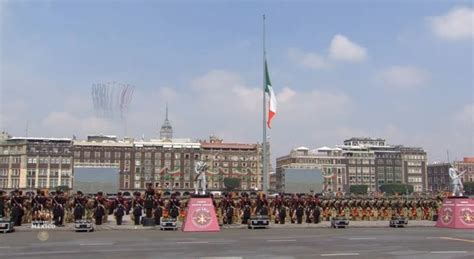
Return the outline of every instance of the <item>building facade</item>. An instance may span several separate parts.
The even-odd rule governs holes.
[[[458,172],[466,171],[463,176],[463,182],[474,182],[474,157],[464,157],[462,161],[456,161],[453,163],[455,168],[456,168],[460,171]]]
[[[440,192],[449,191],[451,188],[450,184],[449,169],[452,165],[449,163],[432,163],[434,164],[429,164],[427,167],[428,189],[430,191],[435,193]]]
[[[310,150],[305,147],[299,147],[291,151],[289,155],[277,158],[276,164],[275,181],[275,187],[277,191],[286,191],[285,180],[288,169],[307,169],[312,170],[316,169],[322,171],[323,191],[344,191],[348,183],[346,172],[347,169],[345,160],[342,149],[336,148],[333,149],[325,147],[313,150]]]
[[[38,188],[43,189],[53,189],[59,186],[73,187],[73,170],[72,139],[62,138],[42,138],[12,137],[3,135],[2,139],[0,139],[0,189],[17,189],[33,190]]]
[[[378,191],[381,185],[395,183],[407,183],[413,185],[415,191],[420,192],[427,189],[427,160],[426,153],[423,149],[400,146],[396,146],[388,145],[384,139],[364,138],[352,138],[344,141],[344,144],[333,148],[324,147],[311,151],[304,147],[292,150],[289,155],[277,158],[276,184],[277,190],[283,190],[285,182],[284,174],[285,168],[298,168],[303,169],[318,168],[324,171],[324,190],[329,191],[348,191],[351,185],[368,185],[368,192]]]

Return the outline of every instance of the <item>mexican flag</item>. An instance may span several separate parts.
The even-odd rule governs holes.
[[[268,110],[267,123],[267,127],[271,129],[271,122],[276,113],[277,104],[276,99],[271,83],[268,71],[267,62],[265,59],[265,93],[268,94],[269,98]]]

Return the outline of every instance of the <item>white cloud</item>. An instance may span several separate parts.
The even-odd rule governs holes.
[[[335,64],[335,62],[352,62],[350,63],[360,62],[364,61],[367,57],[367,53],[366,49],[359,45],[349,40],[346,36],[340,34],[336,34],[333,38],[330,44],[329,49],[329,53],[327,56],[323,55],[313,52],[308,52],[301,50],[297,48],[290,48],[288,51],[288,55],[289,59],[295,63],[307,68],[316,70],[321,69],[333,67]]]
[[[410,89],[422,86],[429,80],[429,74],[427,71],[411,66],[393,66],[379,72],[376,76],[377,83],[386,88],[399,89]]]
[[[366,49],[355,43],[351,41],[344,35],[337,34],[333,38],[330,45],[329,52],[329,58],[336,60],[342,61],[355,62],[360,62],[366,59],[367,55]]]
[[[432,30],[435,35],[441,38],[449,40],[453,40],[474,39],[474,9],[466,7],[457,7],[450,10],[447,14],[439,16],[433,17],[428,18]]]
[[[294,62],[304,67],[312,69],[320,69],[328,67],[329,65],[325,59],[325,58],[318,54],[317,53],[305,52],[296,48],[290,48],[288,52],[289,58]]]

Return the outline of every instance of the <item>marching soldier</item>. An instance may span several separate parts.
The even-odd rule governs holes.
[[[6,205],[7,198],[4,191],[2,190],[0,190],[0,218],[2,218],[6,216],[5,213],[5,203]]]
[[[103,192],[101,191],[99,191],[96,196],[94,202],[94,215],[96,223],[96,225],[101,225],[104,217],[106,214],[106,210],[105,206],[107,202],[107,201],[103,196]]]
[[[12,196],[10,200],[10,203],[12,207],[11,212],[11,219],[14,223],[15,226],[21,226],[22,222],[22,218],[24,214],[23,201],[22,192],[18,190],[14,190]]]
[[[134,224],[136,225],[140,225],[140,221],[142,214],[143,216],[143,211],[144,201],[141,197],[141,196],[140,192],[135,192],[135,196],[132,202],[133,213],[134,219]]]
[[[87,199],[83,196],[83,192],[79,190],[74,198],[74,204],[73,202],[74,209],[74,213],[73,211],[75,221],[79,220],[83,220],[82,219],[85,213],[85,206],[87,202]]]
[[[319,206],[315,206],[315,208],[313,210],[313,222],[316,224],[320,223],[320,208]]]
[[[116,224],[118,225],[122,225],[122,220],[125,213],[125,201],[122,195],[122,192],[118,192],[116,197],[113,203],[114,216],[116,217]]]
[[[155,207],[154,212],[155,223],[156,225],[160,225],[161,223],[161,218],[163,215],[163,210],[164,202],[162,198],[161,197],[161,193],[156,193],[156,195],[154,203]]]
[[[147,218],[151,218],[152,216],[152,212],[154,205],[155,191],[153,188],[151,183],[149,183],[148,185],[147,183],[147,188],[145,192],[145,200],[144,204],[145,212]]]
[[[40,216],[43,209],[45,208],[47,200],[45,196],[45,193],[39,189],[37,189],[37,193],[35,197],[31,200],[32,216],[32,220],[45,220],[40,217]]]
[[[177,216],[178,218],[180,212],[179,211],[181,206],[181,202],[180,201],[177,197],[176,193],[173,193],[169,202],[169,206],[168,208],[169,214],[172,219],[177,219]]]
[[[302,224],[302,221],[304,213],[304,209],[302,204],[300,203],[296,209],[295,213],[296,217],[297,224]]]
[[[286,216],[287,212],[286,207],[287,206],[284,205],[280,206],[279,213],[278,212],[279,218],[279,223],[281,224],[285,224]]]
[[[58,190],[53,198],[53,216],[54,224],[57,226],[63,226],[64,218],[64,204],[66,203],[66,199],[64,198],[62,190]]]

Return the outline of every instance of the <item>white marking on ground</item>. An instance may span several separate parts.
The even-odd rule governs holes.
[[[183,241],[179,242],[175,242],[178,244],[209,244],[209,242],[207,241]]]
[[[356,237],[352,238],[349,238],[349,240],[374,240],[377,238],[371,237]]]
[[[429,253],[434,254],[452,254],[450,253],[455,254],[460,254],[467,253],[467,251],[432,251]]]
[[[10,246],[4,246],[0,247],[0,249],[4,249],[11,248]]]
[[[108,245],[114,245],[114,243],[81,243],[80,246],[93,246]]]
[[[321,254],[321,256],[324,256],[322,257],[327,256],[356,256],[360,254],[358,253],[334,253],[332,254]]]
[[[268,242],[296,242],[296,240],[294,239],[278,239],[274,240],[265,240]]]

